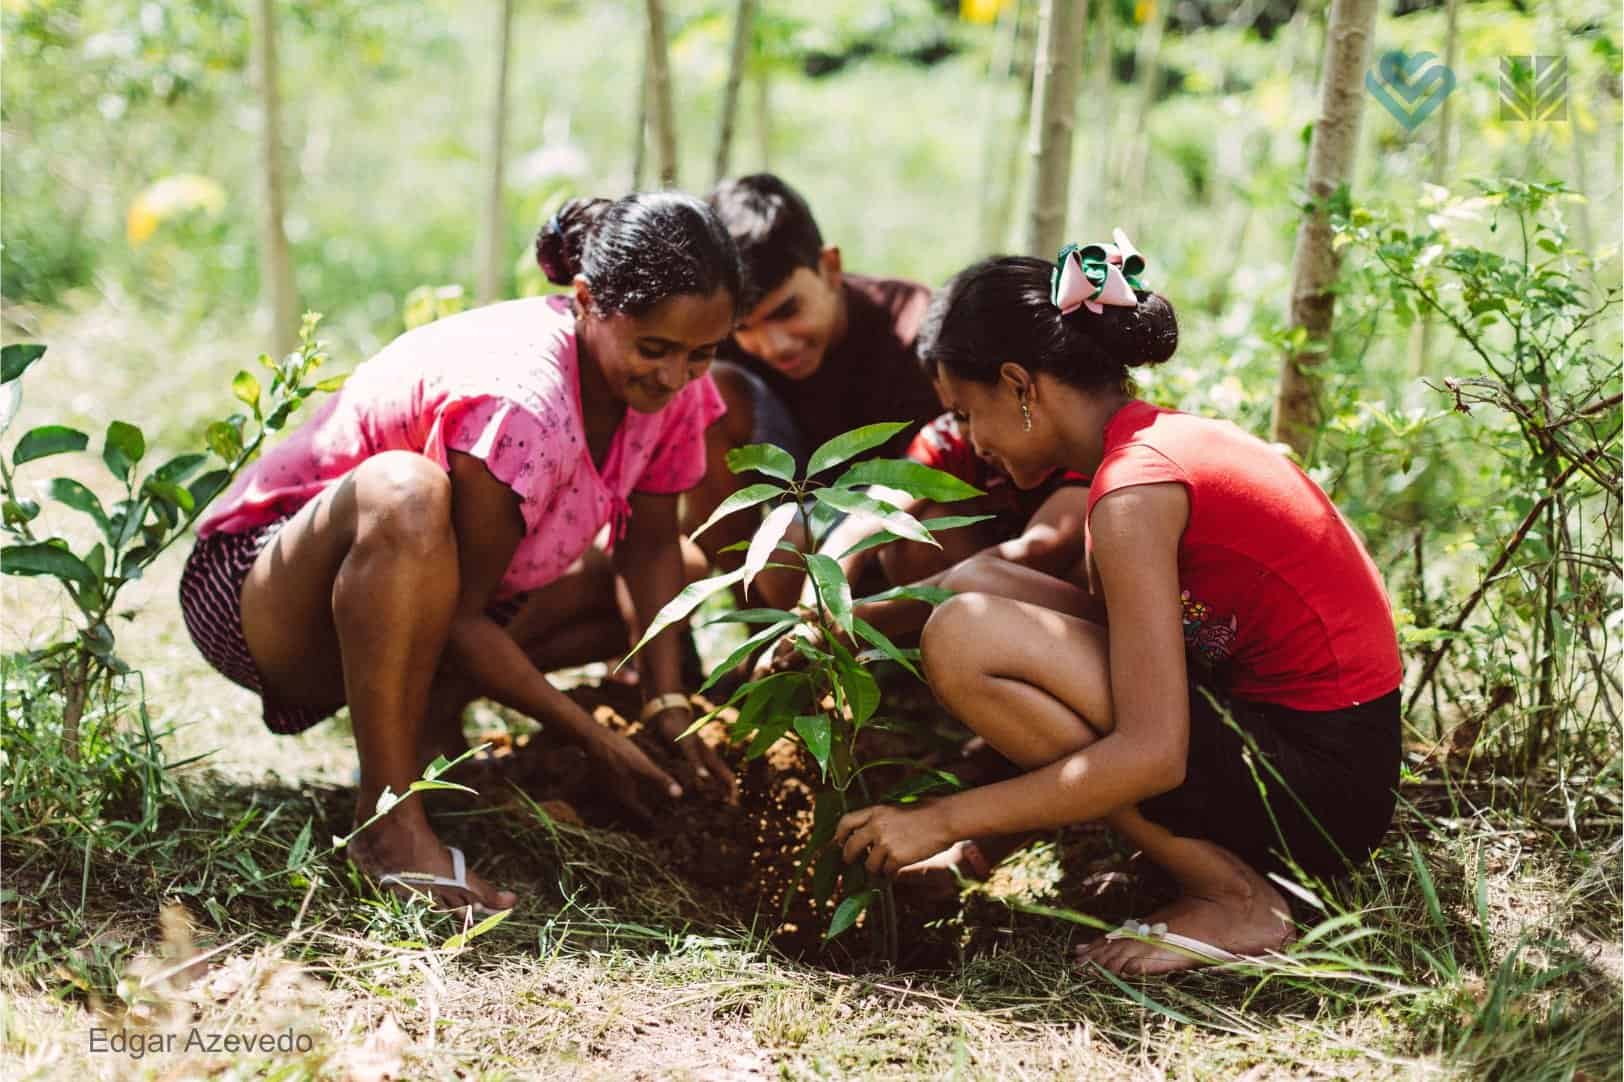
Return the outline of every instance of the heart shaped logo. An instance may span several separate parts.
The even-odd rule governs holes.
[[[1452,70],[1430,52],[1407,54],[1401,51],[1391,51],[1382,55],[1365,76],[1366,90],[1408,131],[1412,131],[1428,118],[1456,87],[1456,78]]]

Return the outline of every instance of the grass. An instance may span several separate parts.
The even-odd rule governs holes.
[[[526,901],[510,918],[476,936],[454,919],[382,897],[322,850],[348,827],[353,750],[339,722],[294,738],[270,736],[257,721],[254,699],[211,673],[188,643],[173,599],[183,553],[171,552],[128,592],[119,651],[142,672],[152,727],[168,765],[161,795],[141,788],[150,757],[128,687],[113,712],[90,713],[84,765],[61,755],[54,702],[25,667],[4,667],[4,797],[0,804],[0,1049],[7,1079],[294,1078],[1139,1078],[1604,1079],[1621,1077],[1621,858],[1616,733],[1610,769],[1588,776],[1426,772],[1406,780],[1398,823],[1369,871],[1301,903],[1302,945],[1270,963],[1140,983],[1073,971],[1068,947],[1093,932],[1067,916],[1140,913],[1156,885],[1080,830],[1028,851],[933,930],[958,944],[956,965],[916,972],[808,964],[774,948],[768,920],[741,914],[733,890],[700,887],[644,839],[556,820],[533,806],[441,811],[446,837]],[[52,420],[100,431],[102,402],[159,422],[150,430],[174,448],[190,435],[177,418],[210,415],[213,405],[172,401],[175,387],[223,385],[219,361],[252,353],[228,334],[201,351],[176,349],[132,312],[98,306],[95,327],[47,312],[53,379],[31,381],[18,430]],[[62,629],[55,600],[40,583],[7,579],[0,623],[7,644],[48,641]],[[300,1050],[225,1054],[183,1048],[192,1030],[308,1037]],[[90,1048],[94,1028],[176,1036],[176,1051],[135,1058]],[[97,367],[115,340],[136,357],[176,357],[162,378],[137,378],[149,365]]]
[[[1409,786],[1399,824],[1370,871],[1303,906],[1304,945],[1275,963],[1157,981],[1119,981],[1070,969],[1068,944],[1091,932],[1034,908],[1090,909],[1076,831],[1027,854],[948,922],[963,945],[961,965],[929,972],[837,971],[788,959],[719,892],[690,885],[639,838],[555,821],[535,807],[442,813],[447,836],[526,900],[510,918],[460,947],[446,942],[466,929],[454,919],[378,896],[343,865],[320,856],[323,841],[347,829],[349,748],[331,724],[294,741],[261,733],[247,703],[185,653],[174,610],[149,600],[124,649],[146,670],[155,723],[173,762],[214,743],[224,751],[171,773],[165,798],[151,809],[139,799],[140,746],[127,716],[104,728],[91,766],[70,764],[53,741],[51,698],[17,710],[29,673],[8,668],[1,1028],[9,1078],[252,1077],[684,1078],[841,1077],[1073,1078],[1092,1077],[1619,1078],[1621,854],[1614,826],[1574,832],[1529,818],[1516,791],[1477,780]],[[308,1052],[227,1055],[185,1050],[134,1058],[90,1049],[92,1028],[144,1033],[237,1031],[309,1037]],[[142,587],[168,595],[176,567]]]

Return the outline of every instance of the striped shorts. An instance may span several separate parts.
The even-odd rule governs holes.
[[[180,605],[187,630],[203,657],[223,676],[261,696],[265,725],[277,734],[301,733],[343,707],[342,701],[325,707],[292,706],[265,694],[262,680],[245,641],[242,627],[241,592],[246,578],[259,554],[288,520],[280,519],[256,530],[239,534],[217,533],[198,541],[186,563],[180,583]]]
[[[248,649],[242,627],[241,594],[244,582],[258,556],[288,521],[285,517],[253,531],[239,534],[219,533],[198,541],[186,563],[180,583],[180,602],[183,618],[192,640],[210,665],[233,682],[261,696],[264,722],[273,733],[297,734],[326,719],[346,704],[342,701],[318,707],[287,704],[266,693],[261,676]],[[522,607],[529,595],[521,594],[492,601],[485,614],[505,628]]]

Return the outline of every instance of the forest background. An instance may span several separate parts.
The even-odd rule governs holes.
[[[320,1034],[310,1053],[184,1060],[190,1070],[365,1077],[399,1074],[747,1077],[893,1074],[976,1077],[1382,1075],[1567,1078],[1620,1076],[1620,600],[1619,548],[1620,16],[1608,3],[1381,2],[1356,76],[1361,114],[1343,176],[1316,199],[1309,181],[1328,50],[1350,5],[1288,0],[1106,0],[1082,6],[1070,61],[1076,130],[1055,204],[1056,149],[1039,122],[1054,105],[1032,91],[1044,13],[1079,6],[1038,0],[590,3],[549,1],[4,2],[0,96],[0,274],[6,342],[47,344],[4,439],[55,423],[99,434],[116,418],[137,423],[157,455],[196,449],[233,403],[232,373],[292,347],[300,310],[319,310],[331,371],[347,370],[407,327],[484,300],[542,292],[529,238],[564,198],[673,183],[703,193],[722,174],[774,169],[805,193],[849,269],[935,283],[995,250],[1052,255],[1036,238],[1103,239],[1120,225],[1150,258],[1149,281],[1180,309],[1180,353],[1141,381],[1145,396],[1273,435],[1284,362],[1311,358],[1313,407],[1289,441],[1363,535],[1387,576],[1408,658],[1406,805],[1373,873],[1318,901],[1321,930],[1294,965],[1137,986],[1067,972],[1061,954],[1072,925],[1031,910],[1088,908],[1065,842],[1031,851],[1012,884],[966,901],[966,948],[951,971],[918,974],[786,957],[717,898],[674,875],[637,839],[536,814],[502,825],[529,862],[536,907],[469,942],[419,910],[390,905],[312,856],[353,764],[342,721],[292,741],[263,733],[246,698],[194,658],[172,601],[182,551],[169,550],[124,594],[110,627],[133,670],[85,703],[84,737],[64,752],[65,684],[29,650],[75,634],[45,579],[4,580],[3,1052],[23,1076],[119,1076],[167,1067],[89,1051],[89,1028],[252,1019]],[[1389,50],[1434,54],[1454,83],[1434,112],[1391,110],[1361,85]],[[1339,265],[1330,334],[1307,330],[1292,304],[1298,234],[1316,216]],[[73,502],[18,467],[50,530],[84,549]],[[1516,58],[1566,66],[1532,111]],[[278,138],[268,142],[264,70],[276,71]],[[109,499],[95,463],[62,471]]]

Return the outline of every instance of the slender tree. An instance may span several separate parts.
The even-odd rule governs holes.
[[[1377,0],[1332,0],[1327,30],[1319,113],[1311,137],[1306,186],[1310,203],[1299,226],[1294,253],[1289,326],[1306,332],[1302,346],[1290,349],[1282,364],[1274,415],[1274,436],[1306,458],[1318,418],[1318,382],[1316,369],[1326,356],[1333,323],[1335,282],[1340,264],[1332,246],[1329,204],[1336,192],[1352,181],[1365,93],[1363,82],[1377,10]]]
[[[755,0],[737,0],[735,11],[728,72],[721,107],[720,125],[713,173],[715,182],[720,182],[729,173],[732,148],[735,132],[741,84],[750,60]]]
[[[659,179],[662,185],[673,188],[678,181],[677,150],[674,109],[670,74],[665,14],[662,0],[646,0],[649,45],[648,62],[652,121]]]
[[[1143,192],[1150,145],[1150,115],[1161,83],[1161,48],[1172,0],[1149,0],[1148,22],[1137,36],[1134,70],[1134,124],[1115,148],[1117,168],[1114,189],[1129,194]],[[1128,207],[1118,210],[1128,217],[1128,226],[1138,232],[1148,226],[1145,216],[1149,213],[1145,200],[1130,197]]]
[[[1078,71],[1087,7],[1086,0],[1041,0],[1033,87],[1034,109],[1029,136],[1029,155],[1032,160],[1031,210],[1025,247],[1032,254],[1052,258],[1063,241],[1075,126]]]
[[[508,79],[514,0],[499,0],[498,6],[496,75],[490,114],[486,165],[487,174],[477,257],[477,300],[480,305],[494,303],[501,291],[508,253],[504,230],[504,193],[505,147],[508,112]]]
[[[261,298],[271,320],[271,340],[279,358],[296,348],[300,316],[289,246],[284,226],[286,197],[283,178],[280,108],[275,40],[274,0],[255,0],[251,7],[252,59],[261,106],[260,153],[261,204],[259,261],[261,276]]]
[[[1090,168],[1085,169],[1079,194],[1077,219],[1081,228],[1093,235],[1105,235],[1114,223],[1118,200],[1114,199],[1111,189],[1110,157],[1117,138],[1117,111],[1114,96],[1113,14],[1111,1],[1093,6],[1092,46],[1091,67],[1085,114],[1089,125],[1086,161]]]
[[[1445,97],[1439,108],[1429,179],[1432,184],[1440,186],[1447,184],[1449,173],[1454,114],[1453,105],[1454,94]],[[1422,312],[1411,339],[1414,349],[1412,369],[1419,378],[1427,374],[1432,346],[1433,312],[1428,309]],[[1459,0],[1446,0],[1444,65],[1453,71],[1458,57],[1458,14]]]
[[[643,190],[647,169],[647,156],[651,85],[649,72],[652,37],[646,32],[643,36],[644,53],[637,86],[636,114],[632,169],[632,190],[639,191]]]
[[[1009,236],[1009,217],[1013,180],[1009,167],[1018,156],[1012,143],[1020,137],[1020,128],[1026,128],[1026,110],[1031,109],[1031,80],[1021,80],[1015,109],[1018,116],[1013,141],[1010,137],[1010,111],[1005,102],[1009,85],[1020,70],[1018,58],[1022,0],[1011,0],[1000,7],[991,58],[987,62],[987,89],[981,117],[981,180],[975,189],[984,194],[976,207],[976,236],[982,253],[1001,248]]]

